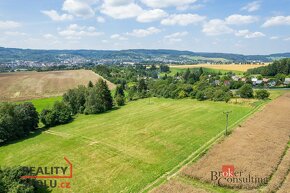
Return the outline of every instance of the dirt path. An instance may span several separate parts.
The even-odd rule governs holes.
[[[182,174],[193,178],[197,178],[203,181],[218,184],[218,180],[215,180],[214,172],[222,171],[222,165],[233,165],[235,172],[240,172],[233,178],[229,179],[222,176],[218,177],[220,185],[238,188],[256,188],[263,184],[277,169],[289,140],[290,130],[290,93],[287,93],[269,104],[262,110],[249,119],[240,127],[235,130],[233,134],[220,143],[215,145],[207,154],[196,163],[183,169]],[[242,179],[242,181],[235,180],[237,179]]]

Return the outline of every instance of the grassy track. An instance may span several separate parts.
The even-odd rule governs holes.
[[[43,132],[28,139],[0,147],[0,166],[22,165],[45,166],[60,165],[64,163],[63,156],[68,157],[74,166],[74,177],[72,181],[72,192],[137,192],[166,172],[170,170],[205,143],[224,129],[225,118],[222,112],[226,110],[232,110],[230,125],[235,122],[252,110],[250,106],[235,105],[212,102],[198,102],[194,100],[182,100],[160,99],[154,98],[149,105],[147,99],[132,102],[118,110],[103,114],[87,116],[79,115],[72,123],[52,128],[47,132]],[[60,189],[54,189],[53,192],[60,192]]]

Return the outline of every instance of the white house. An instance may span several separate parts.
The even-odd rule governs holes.
[[[289,85],[290,83],[290,78],[285,78],[284,84],[287,85]]]
[[[235,81],[239,81],[240,79],[240,77],[238,76],[232,76],[232,79]]]

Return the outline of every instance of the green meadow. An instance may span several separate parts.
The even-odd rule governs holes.
[[[52,107],[54,103],[54,102],[59,101],[63,100],[62,99],[61,95],[56,97],[45,98],[39,99],[34,99],[25,101],[25,102],[29,102],[33,103],[36,108],[36,109],[39,113],[44,109],[48,109]],[[21,102],[16,102],[19,103],[23,103]]]
[[[208,68],[204,68],[203,66],[202,70],[203,68],[203,71],[207,72],[216,73],[220,73],[224,74],[225,73],[232,72],[238,75],[242,75],[244,73],[240,71],[221,70]],[[167,73],[167,75],[172,76],[174,76],[177,72],[180,73],[184,72],[188,69],[184,68],[185,69],[177,68],[172,68],[171,66],[170,71],[170,73]],[[166,74],[164,73],[160,74],[163,76]],[[193,68],[189,69],[192,70]],[[199,68],[194,68],[196,69],[197,69]]]
[[[173,168],[204,144],[225,129],[225,117],[222,111],[231,111],[230,120],[230,126],[252,112],[253,108],[249,105],[227,104],[223,102],[199,101],[188,99],[180,100],[151,98],[135,101],[131,102],[120,108],[103,114],[93,115],[78,115],[71,123],[36,132],[26,139],[16,141],[0,147],[0,166],[65,166],[64,155],[73,163],[73,178],[67,181],[71,182],[70,192],[137,192],[156,179]],[[32,101],[39,110],[46,107],[48,99]],[[51,192],[68,192],[55,187]]]

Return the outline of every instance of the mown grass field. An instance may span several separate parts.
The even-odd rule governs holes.
[[[153,98],[150,104],[148,99],[131,102],[117,110],[97,115],[78,115],[72,123],[55,127],[45,131],[36,133],[29,138],[0,147],[0,166],[14,166],[18,165],[39,166],[61,166],[65,164],[63,157],[65,156],[72,162],[74,169],[70,192],[137,192],[185,159],[193,152],[223,130],[225,125],[225,117],[222,111],[232,111],[230,119],[230,125],[236,122],[249,113],[254,108],[249,105],[230,104],[206,101],[200,102],[188,99],[182,100],[161,99]],[[38,110],[44,107],[40,100],[36,104]],[[52,192],[68,192],[57,188]]]

